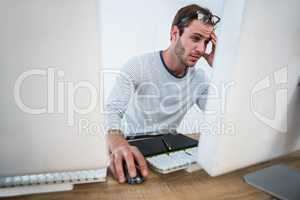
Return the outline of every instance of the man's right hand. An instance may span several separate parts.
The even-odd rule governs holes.
[[[114,177],[121,183],[125,182],[125,178],[123,168],[123,163],[125,160],[129,173],[130,177],[135,177],[137,172],[136,171],[135,160],[139,167],[142,175],[145,177],[148,175],[148,170],[146,162],[143,155],[140,152],[135,146],[131,146],[123,136],[119,130],[110,130],[107,137],[109,151],[110,153],[110,163],[109,168]]]

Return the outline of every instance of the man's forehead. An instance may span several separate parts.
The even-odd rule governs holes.
[[[198,20],[193,20],[189,25],[189,26],[185,28],[190,34],[199,34],[205,37],[210,37],[210,36],[213,31],[214,30],[212,25],[206,24],[205,24],[202,22]]]

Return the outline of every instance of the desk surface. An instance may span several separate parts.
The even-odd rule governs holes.
[[[165,175],[157,173],[151,170],[147,180],[143,184],[137,185],[120,184],[113,179],[111,175],[108,175],[106,183],[97,183],[76,185],[73,191],[56,193],[42,194],[18,197],[12,199],[21,200],[50,200],[54,199],[77,200],[106,200],[108,199],[113,200],[117,199],[132,200],[138,199],[161,200],[171,200],[193,199],[197,200],[202,199],[254,199],[272,199],[271,196],[261,191],[250,186],[243,181],[243,176],[247,174],[255,171],[275,164],[282,163],[286,164],[292,168],[299,169],[300,171],[300,151],[266,162],[216,177],[210,177],[204,170],[200,170],[190,173],[183,170],[168,174]],[[190,137],[198,138],[197,134]]]

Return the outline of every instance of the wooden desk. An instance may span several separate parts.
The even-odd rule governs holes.
[[[119,184],[109,175],[106,183],[101,183],[77,185],[73,191],[60,193],[42,194],[12,198],[18,200],[59,200],[63,199],[70,200],[105,200],[117,200],[121,199],[130,200],[140,199],[159,200],[174,200],[193,199],[197,200],[202,199],[254,199],[273,199],[272,197],[250,186],[244,182],[243,177],[245,174],[273,165],[273,164],[284,163],[293,168],[300,169],[300,151],[277,159],[220,176],[216,177],[211,177],[203,170],[190,173],[183,171],[176,172],[166,175],[162,175],[152,171],[151,170],[147,181],[140,185]]]

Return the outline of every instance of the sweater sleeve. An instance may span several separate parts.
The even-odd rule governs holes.
[[[139,76],[138,72],[139,64],[135,60],[131,59],[124,64],[121,70],[116,79],[116,81],[104,105],[105,119],[105,126],[106,134],[108,130],[118,129],[122,131],[121,128],[121,121],[127,108],[129,102],[136,89],[139,80]]]
[[[207,102],[209,95],[209,87],[211,83],[212,85],[211,78],[210,78],[212,75],[213,70],[210,68],[206,70],[200,70],[200,73],[202,77],[201,79],[202,81],[199,85],[196,90],[197,90],[197,94],[196,103],[199,108],[203,111],[205,111]]]
[[[203,111],[205,111],[207,101],[208,93],[208,87],[206,87],[199,96],[196,101],[197,106]]]

